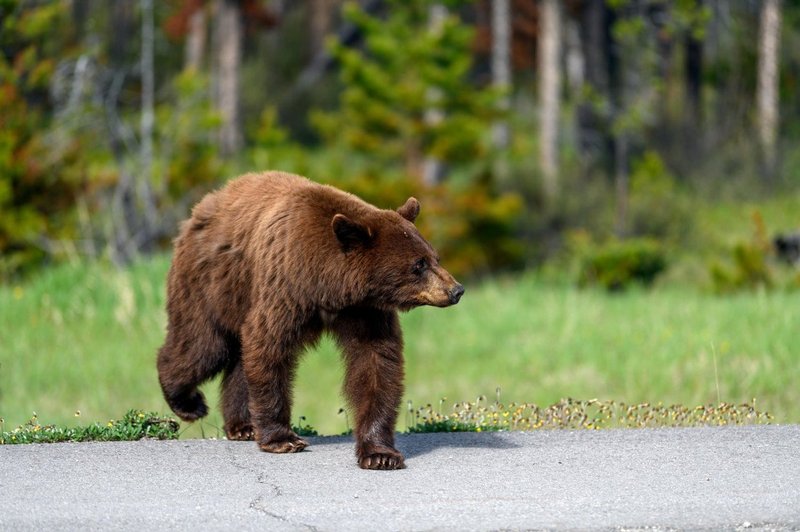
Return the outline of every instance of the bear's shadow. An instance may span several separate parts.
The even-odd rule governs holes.
[[[451,432],[447,433],[419,433],[415,434],[403,433],[397,433],[395,444],[398,450],[408,459],[446,448],[462,449],[467,448],[490,449],[502,450],[518,448],[519,446],[504,435],[509,433],[497,432]],[[354,442],[352,435],[310,437],[311,448],[306,451],[313,451],[313,447],[320,445]]]
[[[452,433],[399,434],[396,443],[397,448],[402,452],[407,459],[412,458],[445,448],[479,448],[500,450],[518,448],[518,445],[504,437],[502,433],[494,432],[484,432],[480,433],[468,432],[456,432]]]

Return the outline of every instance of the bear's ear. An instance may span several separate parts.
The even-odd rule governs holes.
[[[344,251],[348,251],[361,246],[367,246],[371,243],[373,235],[372,231],[367,227],[359,223],[354,221],[342,214],[336,214],[332,220],[332,228]]]
[[[397,209],[397,212],[404,218],[413,223],[417,217],[420,211],[420,204],[418,200],[414,197],[410,197],[405,203],[404,205]]]

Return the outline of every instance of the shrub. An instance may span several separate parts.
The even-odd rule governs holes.
[[[599,285],[609,290],[622,290],[635,282],[647,286],[651,285],[657,276],[665,270],[667,264],[665,252],[662,246],[656,241],[644,238],[635,238],[626,240],[612,240],[602,245],[590,248],[581,261],[580,278],[580,285],[593,284]]]
[[[749,240],[737,242],[730,250],[730,258],[724,261],[716,260],[712,261],[709,266],[709,272],[713,285],[714,290],[719,293],[727,293],[744,290],[772,289],[776,288],[795,289],[800,287],[800,273],[791,266],[776,264],[773,245],[760,212],[756,211],[752,214],[753,226],[753,233]]]
[[[630,235],[654,238],[661,241],[678,242],[685,240],[691,231],[694,212],[688,196],[679,189],[675,177],[670,173],[661,157],[654,151],[646,151],[641,158],[632,164],[629,206]]]

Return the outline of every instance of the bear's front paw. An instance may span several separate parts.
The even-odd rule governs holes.
[[[302,451],[308,446],[308,442],[300,437],[292,431],[282,431],[279,433],[274,433],[266,438],[260,439],[258,444],[261,450],[273,453],[293,453]]]
[[[405,468],[403,455],[397,451],[386,447],[374,449],[372,452],[366,453],[359,457],[359,465],[362,469],[381,470],[393,470]]]

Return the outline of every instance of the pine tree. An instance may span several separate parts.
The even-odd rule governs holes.
[[[345,17],[360,29],[364,42],[363,49],[349,48],[338,42],[332,43],[332,52],[341,65],[341,80],[344,87],[340,100],[340,108],[334,112],[314,114],[313,120],[325,139],[369,156],[372,161],[383,166],[401,161],[407,175],[422,178],[424,160],[429,156],[449,166],[479,159],[488,153],[491,122],[497,113],[500,92],[491,88],[475,88],[468,79],[472,61],[471,47],[473,32],[450,11],[435,32],[429,29],[429,0],[390,0],[386,20],[369,15],[354,3],[345,6]],[[437,121],[425,120],[433,109],[444,118]]]

